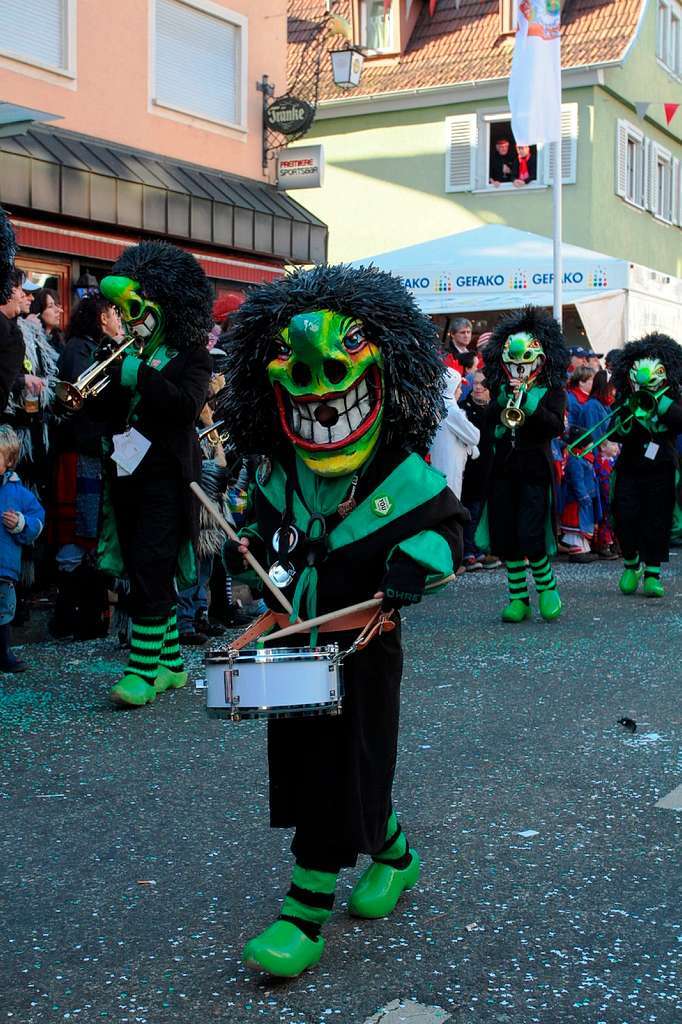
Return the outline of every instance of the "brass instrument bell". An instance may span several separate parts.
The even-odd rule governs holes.
[[[524,423],[526,418],[526,414],[520,407],[526,392],[526,386],[522,383],[515,395],[510,398],[506,406],[501,413],[501,422],[507,429],[512,430],[520,428]]]
[[[137,338],[131,335],[127,337],[114,348],[110,355],[103,359],[94,363],[79,375],[75,382],[61,381],[56,381],[55,394],[58,400],[70,411],[78,411],[82,406],[87,398],[98,395],[108,386],[111,378],[107,375],[102,376],[103,371],[114,362],[133,344],[138,342]]]

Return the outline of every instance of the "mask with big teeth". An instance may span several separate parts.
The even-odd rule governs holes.
[[[102,279],[100,286],[101,293],[118,307],[128,331],[139,339],[145,349],[153,347],[164,338],[164,313],[159,305],[146,299],[142,293],[140,283],[127,277],[109,275]]]
[[[366,462],[377,444],[382,423],[384,403],[383,362],[380,349],[367,338],[360,320],[327,310],[316,310],[295,315],[279,337],[276,354],[267,367],[269,381],[274,390],[282,429],[300,457],[312,471],[322,476],[337,476],[353,472]]]
[[[528,386],[532,385],[542,370],[545,360],[545,354],[540,342],[530,334],[522,331],[511,335],[506,339],[502,353],[502,361],[504,370],[508,378],[521,380]]]
[[[633,390],[648,390],[655,393],[667,384],[667,371],[662,361],[656,358],[642,358],[634,361],[629,371],[629,378]]]

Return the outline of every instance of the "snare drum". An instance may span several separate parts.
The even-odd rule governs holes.
[[[322,715],[337,715],[341,713],[343,693],[342,669],[337,643],[315,648],[279,648],[247,649],[236,651],[215,652],[206,657],[206,677],[207,711],[213,717],[227,717],[235,721],[246,719],[300,717]]]

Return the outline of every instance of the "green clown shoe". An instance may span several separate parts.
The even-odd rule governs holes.
[[[645,576],[643,584],[643,592],[644,596],[654,598],[663,598],[665,591],[660,578],[653,576]]]
[[[558,592],[555,588],[539,591],[538,599],[540,614],[545,621],[552,621],[558,618],[561,613],[562,605]]]
[[[176,689],[184,687],[187,683],[188,679],[188,675],[187,671],[173,671],[162,665],[159,670],[154,682],[154,687],[156,694],[160,694],[170,689]]]
[[[295,978],[305,970],[317,964],[321,958],[324,950],[325,942],[321,935],[315,940],[310,939],[298,926],[286,920],[277,920],[260,934],[249,941],[244,948],[242,956],[246,965],[254,969],[260,969],[276,977]]]
[[[156,694],[155,687],[139,677],[132,674],[127,674],[110,690],[110,699],[115,703],[126,706],[135,707],[141,706],[154,701]]]
[[[415,885],[419,878],[420,870],[420,859],[415,850],[410,849],[411,860],[408,866],[401,870],[395,868],[384,862],[373,862],[364,872],[354,887],[349,904],[349,912],[354,916],[367,919],[375,919],[389,916],[393,911],[402,893]]]
[[[518,599],[512,599],[503,610],[502,615],[502,621],[509,623],[519,623],[531,617],[531,609],[529,603]]]
[[[643,571],[641,568],[637,569],[631,568],[625,568],[619,580],[619,588],[624,595],[632,595],[637,591]]]

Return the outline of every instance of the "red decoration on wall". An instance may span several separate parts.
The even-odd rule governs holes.
[[[666,120],[667,125],[671,125],[670,124],[677,111],[680,106],[680,103],[663,103],[664,108]]]

